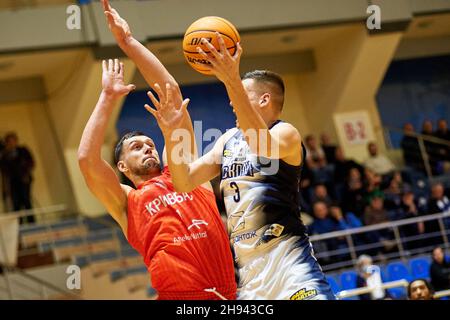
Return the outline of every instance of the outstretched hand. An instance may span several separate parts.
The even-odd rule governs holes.
[[[220,33],[216,32],[220,49],[220,53],[208,40],[202,37],[202,44],[206,46],[210,53],[208,54],[203,51],[199,46],[197,49],[198,53],[202,55],[211,65],[205,67],[210,71],[221,81],[226,84],[230,81],[235,81],[239,77],[240,82],[239,71],[239,67],[241,55],[243,50],[239,43],[236,44],[236,53],[232,56],[226,47],[225,42]]]
[[[103,91],[114,98],[119,98],[126,95],[131,91],[135,89],[135,85],[131,84],[125,86],[124,79],[124,64],[117,59],[109,59],[107,63],[106,59],[102,61],[103,72],[102,77],[102,83]]]
[[[179,105],[175,105],[174,101],[174,97],[177,93],[176,88],[167,83],[165,93],[162,90],[157,82],[154,86],[159,99],[159,101],[150,90],[147,94],[156,109],[153,108],[146,104],[145,105],[146,110],[152,114],[155,118],[161,130],[166,133],[174,129],[179,128],[185,116],[187,107],[189,103],[190,99],[186,99]]]
[[[104,12],[107,18],[108,26],[116,40],[119,45],[126,43],[132,36],[130,28],[126,20],[122,18],[116,10],[109,5],[109,0],[101,0],[103,6]]]

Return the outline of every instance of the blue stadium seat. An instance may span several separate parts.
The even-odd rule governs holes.
[[[393,299],[397,300],[401,300],[406,299],[407,295],[407,293],[406,288],[390,288],[392,289],[387,289],[388,292],[390,297]]]
[[[424,258],[414,258],[409,261],[409,265],[411,270],[412,275],[412,279],[416,279],[420,278],[429,279],[430,277],[429,268],[430,270],[430,263],[428,259]]]
[[[411,275],[407,267],[401,262],[392,262],[387,265],[388,282],[389,281],[394,281],[404,279],[408,281],[412,280],[411,279]]]
[[[357,287],[356,279],[357,281],[357,273],[354,271],[345,271],[347,272],[343,272],[340,276],[341,289],[343,290],[347,290],[354,289]]]
[[[327,280],[333,292],[334,293],[336,294],[341,291],[337,282],[334,277],[328,276],[326,276],[326,280]]]
[[[150,297],[157,295],[157,291],[151,286],[149,285],[147,288],[147,296]]]

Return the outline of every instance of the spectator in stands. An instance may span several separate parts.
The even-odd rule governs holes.
[[[422,135],[424,135],[424,143],[426,151],[428,156],[429,162],[431,169],[433,175],[440,175],[441,171],[438,165],[440,158],[439,151],[441,146],[432,141],[427,140],[426,138],[434,138],[433,125],[430,120],[424,120],[422,127]]]
[[[306,157],[306,162],[309,168],[313,170],[313,169],[317,169],[325,167],[327,164],[325,153],[322,147],[318,146],[316,140],[316,139],[313,135],[309,135],[305,137]]]
[[[450,130],[448,129],[448,125],[446,120],[441,118],[438,122],[438,127],[435,133],[436,137],[450,143]],[[444,166],[446,162],[450,162],[450,145],[439,144],[439,159],[443,162]],[[448,168],[449,164],[447,164]],[[445,169],[444,167],[444,171],[445,173]]]
[[[364,197],[365,193],[363,181],[360,172],[357,168],[350,169],[344,189],[342,203],[343,210],[346,212],[352,212],[359,217],[362,217],[366,203]]]
[[[383,192],[385,196],[385,207],[389,210],[396,210],[400,208],[401,204],[402,194],[412,189],[407,183],[404,183],[400,172],[395,172],[392,176],[387,179],[387,188],[384,189]]]
[[[403,153],[403,157],[405,165],[410,167],[414,169],[425,173],[425,168],[422,155],[417,137],[410,135],[414,133],[414,126],[410,123],[404,124],[404,135],[401,141],[401,146]]]
[[[433,300],[434,291],[432,286],[430,284],[426,279],[416,279],[409,283],[407,290],[409,300]]]
[[[321,183],[314,185],[314,189],[313,194],[311,198],[311,202],[314,203],[318,201],[322,201],[323,202],[328,206],[332,203],[332,200],[328,193],[327,187],[323,184],[319,184]]]
[[[368,168],[365,168],[365,191],[367,200],[373,196],[371,195],[383,193],[381,191],[382,179],[381,175]],[[368,200],[367,203],[369,202]]]
[[[346,212],[345,215],[342,211],[341,207],[335,202],[334,202],[330,205],[329,209],[329,213],[330,217],[335,223],[335,230],[345,230],[355,228],[362,227],[363,225],[360,219],[355,216],[352,212]]]
[[[347,230],[354,228],[362,227],[363,225],[360,219],[356,217],[353,213],[349,212],[343,213],[341,207],[334,201],[329,208],[329,213],[330,219],[334,222],[335,226],[334,227],[335,231]],[[348,245],[347,241],[345,237],[341,237],[336,239],[336,246],[340,249],[348,249]],[[364,238],[363,234],[357,234],[352,236],[353,242],[355,246],[359,246],[364,244]],[[345,261],[351,260],[351,256],[349,255],[349,251],[347,253],[343,253],[336,257],[340,260]]]
[[[428,202],[428,214],[445,213],[450,213],[450,201],[448,196],[444,192],[444,187],[442,183],[434,183],[431,188],[431,196]],[[427,233],[432,232],[441,232],[440,227],[438,221],[432,220],[425,223],[425,228]],[[438,236],[430,239],[430,244],[437,244],[442,242],[442,236]],[[450,228],[450,218],[445,218],[444,221],[447,229]]]
[[[408,191],[402,195],[399,213],[398,219],[403,219],[414,218],[422,215],[425,213],[424,208],[417,203],[416,202],[414,192]],[[422,235],[425,233],[425,226],[423,222],[417,222],[419,223],[410,224],[400,227],[400,231],[403,237],[412,237]],[[407,241],[403,244],[406,248],[411,249],[419,248],[425,246],[421,238],[420,239]]]
[[[311,235],[328,233],[329,232],[335,231],[335,226],[334,222],[330,219],[327,205],[322,201],[318,201],[313,204],[313,208],[314,220],[308,227],[308,233]],[[327,252],[336,248],[336,241],[333,239],[327,239],[329,240],[314,241],[314,250],[319,253]],[[332,257],[328,254],[319,259],[319,262],[325,264],[329,263],[333,261]]]
[[[313,204],[313,209],[314,219],[313,223],[309,226],[310,234],[321,234],[335,231],[335,226],[333,222],[329,216],[329,210],[325,202],[321,201],[318,201]]]
[[[23,209],[32,209],[31,196],[32,172],[34,168],[34,161],[31,153],[26,147],[18,145],[18,137],[16,133],[11,132],[5,135],[5,147],[0,157],[0,166],[4,183],[3,190],[7,192],[11,198],[13,206],[13,210],[16,211]],[[28,217],[20,219],[21,223],[25,221],[30,222],[35,222],[34,216],[28,216]]]
[[[365,167],[371,170],[380,175],[385,175],[390,173],[395,170],[394,164],[384,155],[379,154],[377,145],[373,142],[369,142],[368,144],[369,158],[364,162]]]
[[[366,208],[364,216],[364,222],[366,226],[378,224],[390,221],[390,215],[388,211],[384,208],[384,201],[383,196],[380,192],[380,194],[374,194],[369,200],[369,204]],[[392,230],[385,228],[387,229],[378,230],[367,233],[367,237],[371,243],[380,243],[383,245],[382,252],[389,252],[393,250],[396,246]]]
[[[374,289],[369,293],[360,295],[360,300],[384,300],[387,296],[385,290],[381,288],[382,282],[381,276],[381,272],[379,266],[373,264],[373,261],[371,257],[366,255],[359,256],[356,264],[357,274],[357,288],[361,288],[368,287]]]
[[[435,247],[432,252],[432,263],[430,267],[430,272],[431,282],[435,290],[439,291],[444,290],[450,289],[450,261],[449,257],[445,257],[444,250],[440,247]]]
[[[334,180],[335,184],[345,183],[346,178],[348,175],[350,170],[354,168],[358,169],[361,176],[364,172],[364,168],[354,160],[345,158],[342,148],[339,145],[335,150],[335,160],[334,167],[335,165],[334,176]]]
[[[331,139],[329,135],[325,133],[322,133],[320,137],[321,142],[321,146],[324,152],[327,163],[334,163],[335,161],[335,151],[337,147],[336,145],[332,144]]]

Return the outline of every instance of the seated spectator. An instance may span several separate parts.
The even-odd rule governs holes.
[[[368,287],[373,289],[370,293],[359,295],[360,300],[384,300],[387,296],[385,290],[381,288],[382,283],[381,274],[380,268],[376,265],[374,265],[371,256],[366,255],[359,256],[356,264],[357,274],[357,287],[359,288]]]
[[[335,161],[335,155],[336,145],[332,144],[329,135],[325,133],[322,133],[320,137],[321,141],[321,145],[322,149],[324,152],[327,163],[334,163]]]
[[[330,219],[334,222],[335,226],[334,227],[335,231],[347,230],[354,228],[362,227],[363,225],[360,219],[358,218],[351,212],[343,213],[339,205],[334,201],[329,208],[329,213]],[[336,238],[336,246],[342,249],[347,249],[346,252],[339,255],[337,257],[338,260],[346,261],[351,260],[351,256],[349,254],[347,239],[343,235],[343,237]],[[364,234],[357,234],[352,236],[353,244],[357,247],[365,244],[365,238]]]
[[[385,175],[395,170],[394,164],[384,155],[379,154],[377,145],[373,141],[368,144],[369,157],[364,163],[365,167],[380,175]]]
[[[448,129],[448,125],[446,120],[441,118],[438,122],[438,127],[435,133],[433,134],[438,138],[450,142],[450,130]],[[442,144],[438,144],[439,150],[439,156],[440,160],[445,161],[450,161],[450,146],[447,146]]]
[[[311,202],[314,203],[318,201],[322,201],[323,202],[328,206],[331,204],[332,200],[328,193],[326,186],[323,184],[316,184],[314,187],[313,193],[311,197]]]
[[[335,231],[335,226],[333,222],[329,216],[329,211],[327,206],[325,202],[321,201],[318,201],[313,204],[313,209],[314,221],[309,227],[310,234],[321,234]]]
[[[422,130],[421,134],[424,135],[424,143],[432,173],[434,175],[438,175],[442,173],[439,166],[440,156],[440,145],[432,141],[425,139],[428,138],[434,138],[433,125],[430,120],[425,120],[422,126]]]
[[[398,219],[403,219],[414,218],[424,214],[426,210],[416,202],[414,193],[408,191],[403,194],[401,198],[401,202],[398,217]],[[405,225],[399,228],[399,230],[403,237],[413,237],[425,234],[425,227],[424,222],[419,222],[417,223]],[[404,246],[408,249],[412,249],[419,248],[425,246],[422,239],[413,240],[405,241]]]
[[[335,230],[345,230],[355,228],[362,227],[363,225],[360,219],[356,217],[353,213],[349,212],[343,214],[342,210],[338,204],[333,202],[330,206],[329,211],[330,218],[336,223]]]
[[[308,227],[308,233],[312,235],[318,234],[322,234],[334,231],[334,225],[333,221],[329,218],[329,214],[327,205],[323,201],[318,201],[313,204],[313,208],[314,220]],[[318,253],[324,253],[335,249],[336,245],[336,241],[333,239],[327,239],[329,240],[314,241],[314,251]],[[318,258],[320,263],[327,264],[333,261],[332,257],[327,254],[322,257]]]
[[[369,204],[366,208],[364,216],[364,221],[365,225],[373,225],[391,221],[390,220],[390,215],[388,211],[384,208],[384,200],[382,195],[374,195],[369,200]],[[391,229],[383,229],[381,230],[372,231],[367,233],[368,240],[372,243],[380,243],[383,245],[382,252],[389,252],[396,248],[396,243],[394,239],[394,235]]]
[[[430,267],[430,271],[431,283],[436,291],[438,291],[450,289],[450,263],[449,258],[445,256],[443,249],[440,247],[435,247],[432,252],[432,263]]]
[[[422,155],[417,137],[410,135],[414,133],[414,126],[410,123],[404,124],[404,135],[401,141],[401,146],[403,153],[403,157],[405,165],[410,167],[421,172],[426,173]]]
[[[389,210],[396,210],[400,208],[402,194],[412,189],[408,184],[403,182],[401,174],[399,172],[395,172],[392,177],[387,180],[387,188],[384,189],[383,192],[385,196],[385,207]]]
[[[381,191],[382,179],[381,175],[380,175],[376,173],[372,170],[368,168],[365,168],[365,191],[367,200],[376,194],[383,194]]]
[[[431,190],[431,196],[429,200],[427,205],[428,209],[428,214],[444,213],[450,213],[450,201],[446,194],[445,196],[444,189],[442,183],[437,183],[432,185]],[[427,233],[434,232],[440,232],[441,230],[439,224],[437,220],[433,220],[425,222],[425,228]],[[437,244],[442,242],[442,236],[438,236],[430,239],[430,245]],[[450,228],[450,218],[445,218],[444,222],[447,229]]]
[[[358,217],[362,217],[366,203],[364,197],[365,193],[363,181],[360,173],[357,168],[352,168],[349,172],[346,183],[344,187],[342,202],[342,207],[345,212],[352,212]]]
[[[318,146],[315,138],[313,135],[309,135],[305,138],[306,156],[306,163],[308,167],[312,170],[325,167],[327,164],[326,157],[323,149],[319,146]]]
[[[409,300],[433,300],[434,292],[433,288],[426,279],[416,279],[409,283],[407,290]]]
[[[359,164],[353,160],[345,158],[342,148],[338,146],[335,150],[334,176],[334,183],[337,184],[345,183],[346,178],[348,175],[350,170],[354,168],[358,169],[360,171],[360,175],[362,175],[365,169]]]

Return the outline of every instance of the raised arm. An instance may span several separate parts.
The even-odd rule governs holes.
[[[300,164],[301,158],[301,138],[296,128],[289,124],[285,123],[276,126],[270,130],[261,116],[254,108],[251,104],[240,77],[239,70],[240,59],[242,52],[241,44],[237,44],[237,50],[234,56],[231,56],[225,45],[224,41],[220,34],[216,34],[219,40],[220,52],[217,51],[213,45],[203,38],[202,41],[208,48],[210,53],[206,54],[199,46],[197,50],[203,57],[211,63],[209,68],[216,77],[224,83],[229,97],[238,120],[240,129],[242,130],[251,150],[259,156],[277,159],[282,159],[290,163]]]
[[[173,100],[176,105],[180,106],[182,102],[182,95],[177,82],[153,53],[132,36],[131,30],[127,22],[119,14],[115,9],[111,7],[108,0],[102,0],[103,7],[108,23],[108,25],[118,45],[122,50],[136,65],[150,87],[154,90],[157,83],[160,87],[165,87],[166,83],[169,83],[174,90],[173,95]],[[192,126],[192,122],[187,112],[186,115],[183,119],[185,127]],[[191,144],[194,149],[195,147],[195,138],[193,137]],[[191,150],[192,154],[196,154],[196,149]]]
[[[78,160],[81,171],[88,186],[91,191],[106,208],[111,216],[115,219],[122,229],[126,236],[127,233],[127,218],[126,214],[127,202],[127,193],[130,188],[126,186],[121,185],[118,178],[113,169],[101,156],[101,147],[104,141],[105,133],[107,125],[115,104],[122,96],[127,95],[130,91],[134,89],[134,85],[125,85],[123,81],[123,64],[116,59],[114,62],[111,58],[108,62],[103,61],[103,70],[102,83],[103,89],[93,112],[90,117],[82,135],[78,151]]]
[[[179,192],[188,192],[200,185],[208,189],[212,190],[209,181],[220,173],[220,162],[221,150],[219,141],[210,152],[195,161],[195,155],[190,152],[191,148],[190,144],[191,138],[195,135],[191,125],[187,127],[186,123],[187,107],[190,99],[185,99],[180,106],[175,103],[173,97],[176,90],[166,83],[165,92],[157,85],[155,90],[158,94],[159,100],[150,92],[148,92],[149,97],[156,109],[151,108],[147,103],[145,107],[156,119],[165,139],[167,159],[175,189]]]

